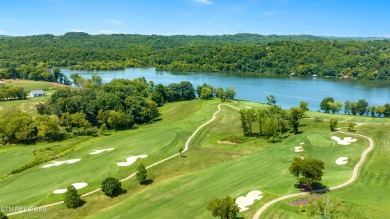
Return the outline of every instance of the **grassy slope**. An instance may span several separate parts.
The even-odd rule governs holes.
[[[196,151],[202,150],[206,153],[222,153],[233,152],[232,158],[236,158],[200,171],[170,179],[140,192],[118,204],[95,214],[90,218],[125,218],[129,217],[142,218],[170,217],[175,218],[209,218],[210,214],[206,209],[207,203],[213,198],[227,195],[237,197],[255,189],[259,189],[265,192],[265,198],[254,205],[248,212],[244,212],[243,216],[251,216],[263,202],[279,195],[288,194],[298,190],[292,187],[294,180],[289,174],[287,170],[292,158],[297,155],[293,150],[294,146],[305,140],[305,150],[304,155],[316,157],[324,160],[326,164],[327,174],[324,178],[324,183],[330,186],[338,184],[350,177],[352,166],[338,166],[334,164],[335,159],[346,154],[358,156],[364,148],[362,139],[352,147],[342,147],[329,140],[332,133],[328,132],[325,123],[310,122],[310,131],[308,127],[302,135],[294,136],[279,144],[270,144],[263,140],[257,139],[239,146],[214,144],[213,138],[223,133],[228,134],[236,134],[240,129],[237,120],[237,112],[231,109],[224,109],[218,120],[201,132],[192,144]],[[240,152],[245,155],[248,151],[253,151],[250,155],[240,156]],[[318,139],[311,138],[314,134],[318,135]],[[235,117],[232,122],[232,114]],[[321,147],[317,146],[322,143]]]
[[[19,109],[24,112],[27,112],[33,115],[37,115],[35,105],[41,102],[46,102],[49,98],[49,96],[45,96],[43,97],[28,98],[25,100],[16,100],[4,101],[0,101],[0,111],[3,110],[10,110],[15,109],[13,108]],[[39,81],[24,80],[8,80],[4,83],[8,84],[13,85],[18,85],[23,87],[26,92],[30,92],[32,90],[43,90],[49,95],[59,88],[62,87],[67,86],[65,85],[55,83]],[[8,83],[8,81],[12,82]]]
[[[216,143],[219,137],[228,134],[234,134],[240,131],[239,124],[236,111],[225,107],[217,120],[199,134],[191,144],[192,149],[186,154],[187,158],[179,158],[169,161],[150,170],[149,174],[154,181],[153,185],[145,186],[139,186],[133,179],[123,184],[129,193],[113,199],[107,198],[100,193],[95,194],[86,198],[87,202],[83,207],[77,210],[68,210],[62,205],[47,209],[44,216],[51,218],[59,217],[82,218],[97,212],[92,217],[101,218],[116,217],[135,217],[146,218],[166,216],[187,217],[190,211],[191,217],[210,218],[210,213],[205,210],[205,205],[210,199],[227,195],[235,197],[242,195],[253,189],[259,189],[265,192],[264,198],[256,202],[243,216],[250,217],[263,203],[280,195],[297,191],[291,186],[294,181],[287,172],[287,168],[294,156],[293,147],[302,141],[306,141],[304,154],[322,158],[326,163],[327,172],[323,182],[329,186],[340,183],[350,177],[351,166],[335,166],[334,161],[337,157],[352,154],[356,157],[364,148],[362,138],[352,147],[343,147],[336,145],[328,140],[332,133],[328,132],[327,122],[320,123],[307,120],[303,122],[311,125],[302,128],[304,134],[291,137],[281,144],[270,145],[262,140],[254,140],[238,146]],[[169,123],[186,116],[181,113],[177,113],[174,107],[166,106],[163,111],[165,115],[164,120]],[[284,218],[288,215],[293,217],[293,208],[282,203],[277,215]],[[43,213],[30,213],[26,215],[21,215],[16,217],[41,218]],[[235,106],[241,107],[248,106],[258,106],[258,103],[238,102]],[[210,115],[216,108],[211,107],[209,111]],[[329,147],[317,147],[321,144]],[[320,137],[313,138],[314,134]]]
[[[0,205],[35,205],[45,203],[50,203],[57,200],[62,200],[62,195],[52,195],[51,192],[56,189],[63,188],[72,183],[79,182],[86,182],[91,184],[80,192],[85,192],[96,188],[105,177],[110,176],[114,176],[122,178],[135,171],[137,165],[140,161],[128,167],[117,167],[116,162],[124,161],[126,157],[134,155],[147,154],[150,156],[140,162],[142,162],[147,165],[173,154],[177,152],[179,146],[183,145],[186,139],[195,128],[207,120],[216,108],[215,100],[204,105],[204,101],[193,101],[191,102],[183,102],[172,104],[162,109],[163,114],[162,120],[153,124],[141,127],[135,130],[123,131],[113,135],[96,138],[83,142],[76,151],[58,160],[65,160],[77,158],[82,158],[80,162],[70,165],[64,165],[45,169],[41,167],[35,167],[0,181],[0,191],[2,198],[0,201]],[[115,147],[114,151],[96,155],[89,155],[89,152],[98,149],[108,148]],[[0,154],[0,159],[5,160],[9,159]],[[22,145],[20,148],[21,154],[25,149]],[[177,109],[172,112],[171,107]]]
[[[374,139],[375,145],[374,151],[369,155],[368,159],[360,172],[360,175],[357,181],[352,185],[344,189],[333,191],[327,194],[335,197],[340,200],[344,201],[347,213],[346,214],[346,218],[387,218],[390,213],[389,204],[390,206],[390,149],[389,144],[390,146],[390,125],[366,125],[357,128],[357,132],[368,136]],[[292,207],[284,202],[280,202],[273,206],[265,212],[264,218],[300,218],[304,215],[298,212],[298,207]]]

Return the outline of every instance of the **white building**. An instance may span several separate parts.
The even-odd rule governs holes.
[[[32,90],[34,91],[30,91],[29,96],[30,97],[38,97],[45,96],[45,94],[43,90]]]

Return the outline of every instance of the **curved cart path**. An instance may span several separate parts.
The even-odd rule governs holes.
[[[218,107],[217,111],[213,114],[211,119],[206,122],[198,127],[187,140],[184,146],[183,152],[182,153],[186,152],[189,148],[189,145],[191,141],[201,129],[215,120],[218,113],[222,110],[221,106],[224,105],[231,107],[237,110],[239,110],[238,108],[231,106],[227,104],[219,104]],[[154,163],[146,167],[146,169],[148,169],[162,163],[175,157],[181,155],[180,152],[169,157]],[[65,202],[61,201],[60,202],[56,202],[54,203],[41,206],[38,207],[40,208],[46,208],[58,205],[59,205]],[[81,196],[81,197],[85,197],[97,192],[101,190],[102,189],[98,188],[82,195]],[[132,174],[123,179],[120,180],[121,182],[126,181],[130,179],[135,176],[137,172],[136,172]],[[6,215],[10,216],[15,215],[28,212],[29,211],[17,211],[19,212],[13,212]]]
[[[314,192],[319,192],[327,190],[334,190],[346,187],[352,183],[357,179],[360,168],[363,163],[366,159],[367,156],[369,152],[373,150],[374,146],[374,143],[372,139],[364,135],[351,133],[341,132],[343,131],[339,131],[337,132],[350,135],[354,135],[366,138],[369,142],[369,145],[367,149],[362,153],[359,161],[355,166],[353,170],[351,178],[347,181],[341,184],[330,188],[311,191]],[[301,193],[297,193],[283,196],[280,197],[270,201],[263,205],[255,214],[252,218],[253,219],[258,219],[261,214],[270,206],[274,204],[279,201],[294,197],[301,196],[309,194],[308,192],[299,192]]]

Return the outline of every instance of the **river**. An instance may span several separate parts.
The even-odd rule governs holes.
[[[288,108],[294,106],[298,106],[301,100],[308,102],[310,110],[318,110],[322,99],[329,96],[334,98],[337,101],[343,102],[347,100],[354,101],[361,99],[366,99],[370,105],[383,105],[390,102],[390,81],[363,81],[328,78],[310,78],[268,77],[257,74],[201,73],[190,73],[180,74],[168,72],[158,72],[153,68],[126,68],[128,69],[117,71],[89,71],[61,69],[62,73],[69,77],[71,73],[77,73],[84,78],[89,79],[92,73],[98,73],[102,78],[103,82],[108,82],[115,78],[120,78],[131,79],[139,77],[145,77],[148,81],[152,80],[156,84],[160,83],[166,85],[183,81],[190,81],[194,87],[206,83],[219,87],[225,88],[229,86],[234,86],[237,92],[236,99],[248,100],[259,102],[266,102],[266,96],[271,94],[275,96],[278,104],[284,108]]]

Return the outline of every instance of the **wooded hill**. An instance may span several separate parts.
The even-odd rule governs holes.
[[[90,35],[86,33],[79,33],[71,32],[60,36],[48,35],[42,35],[4,38],[0,39],[0,70],[0,78],[13,78],[17,77],[31,79],[25,69],[45,66],[50,69],[55,66],[60,67],[68,67],[72,69],[97,70],[107,70],[122,69],[128,67],[154,67],[158,70],[193,72],[247,72],[270,73],[286,75],[293,73],[302,76],[312,75],[342,77],[376,80],[386,80],[390,78],[390,40],[370,40],[366,41],[362,38],[328,38],[305,35],[290,36],[245,34],[210,36],[192,36],[178,35],[172,36],[119,34],[105,35]]]

